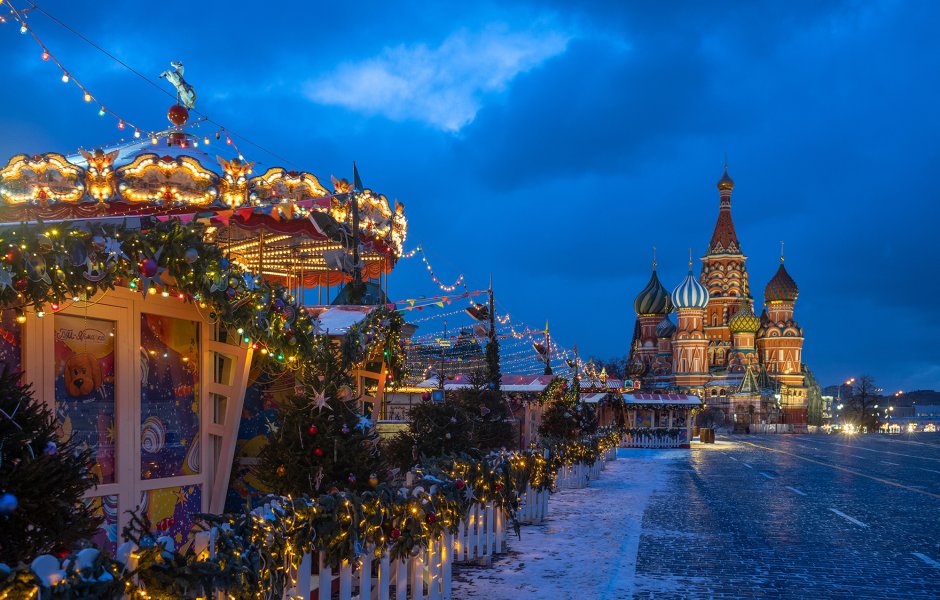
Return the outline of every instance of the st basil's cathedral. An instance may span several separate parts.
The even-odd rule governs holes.
[[[793,317],[799,288],[785,268],[782,255],[778,271],[764,288],[764,306],[760,316],[756,315],[743,253],[732,221],[731,200],[734,184],[726,168],[717,185],[719,196],[719,215],[699,275],[694,275],[690,258],[688,275],[670,293],[658,279],[655,260],[650,280],[634,300],[636,318],[626,375],[640,380],[641,389],[647,391],[699,394],[706,406],[721,408],[726,423],[740,429],[759,430],[767,425],[785,424],[786,430],[801,431],[807,424],[807,391],[802,361],[803,331]]]

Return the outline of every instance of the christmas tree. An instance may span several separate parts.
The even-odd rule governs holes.
[[[91,538],[101,521],[83,501],[83,495],[97,483],[92,471],[93,461],[89,450],[80,450],[71,439],[61,442],[57,435],[57,426],[53,413],[43,404],[35,400],[29,387],[20,383],[18,373],[10,373],[4,368],[0,375],[0,562],[11,564],[29,560],[41,554],[68,552],[81,542]]]
[[[542,437],[557,439],[573,440],[582,435],[589,434],[596,432],[598,426],[596,414],[592,407],[580,401],[580,387],[577,378],[573,378],[573,382],[569,387],[565,379],[556,376],[543,392],[540,401],[547,405],[543,413],[539,433]]]
[[[281,406],[268,443],[261,453],[261,460],[257,473],[262,482],[277,494],[315,496],[333,489],[359,491],[374,487],[386,479],[387,469],[377,446],[378,436],[370,419],[360,411],[358,399],[352,390],[352,377],[339,348],[325,339],[315,347],[314,356],[307,364],[295,390],[295,395]]]
[[[408,431],[400,433],[385,444],[386,453],[391,463],[398,468],[407,469],[424,459],[447,455],[452,456],[462,454],[479,455],[491,450],[511,447],[515,439],[512,416],[509,406],[499,391],[492,389],[484,369],[470,375],[470,387],[450,393],[442,403],[427,399],[414,406],[409,415],[411,420]]]

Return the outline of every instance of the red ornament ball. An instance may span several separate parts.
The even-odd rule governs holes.
[[[146,277],[153,277],[157,274],[158,266],[156,262],[152,259],[146,259],[141,263],[140,270],[142,275]]]
[[[390,532],[390,538],[394,540],[396,540],[400,537],[401,533],[399,529],[397,528],[392,528]]]
[[[28,287],[28,281],[24,278],[21,278],[14,280],[13,285],[14,289],[18,292],[24,292]]]
[[[496,492],[499,492],[503,489],[503,485],[500,483],[496,483],[494,487]]]
[[[455,486],[458,490],[462,490],[465,486],[465,482],[461,479],[456,479],[455,482]]]
[[[436,519],[436,517],[435,513],[429,513],[426,515],[426,519],[428,523],[435,523]]]
[[[170,107],[167,114],[168,120],[174,125],[178,126],[182,125],[188,121],[189,115],[188,110],[182,106],[177,104]]]
[[[308,430],[309,434],[312,435],[316,435],[318,431],[317,427],[315,425],[311,425]]]
[[[324,454],[322,449],[320,448],[315,448],[313,452],[315,456],[320,457],[324,456],[322,455]]]

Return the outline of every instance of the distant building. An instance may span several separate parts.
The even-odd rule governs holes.
[[[717,185],[719,193],[719,216],[698,277],[694,277],[691,260],[688,275],[670,294],[658,279],[655,262],[650,280],[634,301],[636,319],[626,376],[640,378],[645,390],[696,394],[709,406],[721,407],[727,421],[742,429],[755,430],[755,425],[784,423],[787,430],[804,431],[807,423],[807,392],[802,361],[803,331],[793,317],[798,288],[781,261],[777,272],[764,289],[764,308],[759,318],[755,314],[745,261],[732,220],[731,197],[734,185],[726,169]],[[669,316],[674,311],[678,320],[675,324]]]

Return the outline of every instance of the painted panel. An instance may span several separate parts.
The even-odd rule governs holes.
[[[22,329],[21,324],[16,321],[17,314],[15,310],[9,309],[4,310],[0,310],[0,364],[4,365],[12,371],[19,372],[22,367],[22,350],[21,333]]]
[[[96,461],[96,472],[102,484],[115,482],[115,417],[114,358],[115,322],[69,315],[56,314],[54,318],[55,398],[56,415],[63,438],[73,437],[80,447],[90,449]]]
[[[140,513],[146,515],[158,535],[166,535],[171,537],[175,540],[177,548],[188,539],[195,522],[195,515],[202,512],[202,490],[200,485],[186,485],[148,490],[141,493],[139,508]]]
[[[198,391],[199,322],[151,314],[141,314],[141,431],[140,458],[141,478],[145,480],[200,473],[200,427]]]
[[[118,518],[119,512],[118,495],[107,495],[88,498],[84,501],[92,507],[96,515],[102,518],[101,525],[91,540],[97,547],[111,554],[115,551],[118,540]]]

